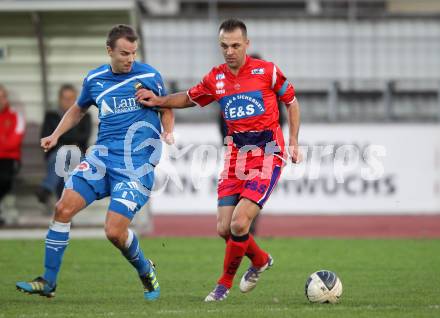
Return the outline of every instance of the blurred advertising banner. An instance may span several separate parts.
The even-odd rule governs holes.
[[[273,214],[427,214],[440,213],[440,126],[431,124],[303,124],[300,133],[300,144],[304,159],[300,165],[287,164],[277,185],[264,209],[264,213]],[[156,170],[156,182],[151,201],[153,211],[157,214],[210,214],[216,212],[217,198],[217,178],[223,166],[223,157],[225,150],[221,145],[221,139],[218,126],[211,124],[191,125],[187,124],[176,124],[176,144],[172,146],[165,146],[161,161]],[[287,128],[284,135],[287,139]]]

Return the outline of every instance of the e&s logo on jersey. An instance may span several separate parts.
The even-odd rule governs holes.
[[[257,116],[263,114],[265,110],[263,99],[260,91],[253,91],[249,92],[241,93],[223,97],[219,101],[223,111],[225,120],[237,120],[245,118]]]

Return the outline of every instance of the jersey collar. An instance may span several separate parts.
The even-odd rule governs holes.
[[[248,67],[250,63],[251,57],[250,58],[247,54],[245,58],[245,63],[241,66],[237,74],[235,75],[230,69],[225,62],[225,64],[224,64],[226,71],[230,73],[232,76],[237,77],[241,75]]]

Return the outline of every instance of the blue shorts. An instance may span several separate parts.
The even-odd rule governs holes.
[[[81,195],[85,199],[87,206],[94,201],[110,196],[111,200],[108,210],[121,214],[131,220],[134,216],[148,201],[150,192],[154,183],[154,173],[153,168],[150,164],[149,172],[139,178],[133,177],[130,172],[124,171],[124,165],[112,163],[111,167],[108,163],[110,161],[101,159],[97,161],[92,158],[85,158],[76,168],[71,174],[64,187],[73,190]]]

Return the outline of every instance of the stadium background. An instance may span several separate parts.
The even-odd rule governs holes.
[[[120,1],[110,0],[78,1],[0,0],[0,82],[9,90],[12,104],[26,116],[26,135],[23,147],[23,165],[12,192],[2,203],[8,225],[0,229],[0,318],[19,317],[269,317],[396,317],[439,317],[440,297],[440,152],[440,0],[166,0]],[[74,218],[69,246],[65,255],[55,299],[51,301],[35,296],[25,296],[15,291],[15,281],[33,278],[41,272],[44,253],[44,240],[52,208],[39,204],[33,193],[44,174],[43,154],[37,144],[45,109],[56,109],[57,91],[62,83],[70,82],[79,88],[87,71],[109,60],[104,46],[107,30],[116,23],[128,23],[136,26],[141,36],[140,58],[161,70],[170,91],[185,89],[196,82],[214,65],[222,62],[216,38],[218,23],[226,17],[238,17],[248,23],[251,51],[276,62],[296,87],[302,114],[300,144],[318,149],[316,155],[323,155],[321,165],[316,165],[309,152],[305,164],[287,170],[258,224],[256,241],[275,258],[275,267],[265,275],[255,292],[243,295],[235,284],[227,300],[219,304],[205,304],[203,300],[221,269],[225,244],[215,236],[215,172],[220,159],[220,139],[217,106],[176,111],[177,146],[180,150],[190,146],[189,151],[173,162],[183,189],[173,182],[167,182],[162,196],[155,197],[134,222],[136,231],[147,236],[141,242],[144,252],[157,263],[162,295],[158,302],[145,304],[136,275],[117,251],[104,238],[103,223],[108,200],[98,201]],[[345,291],[337,306],[311,305],[304,296],[304,284],[309,274],[323,268],[335,271],[342,280]],[[387,156],[379,158],[384,168],[382,177],[376,180],[362,179],[366,158],[361,156],[368,145],[383,145]],[[217,151],[217,160],[205,162],[205,168],[198,168],[197,152],[204,143]],[[333,160],[336,151],[348,144],[348,160]],[[244,260],[237,277],[246,270],[249,261]],[[158,184],[164,184],[164,176],[159,173]],[[327,155],[325,146],[336,145]],[[345,183],[334,182],[342,175]]]
[[[359,157],[360,164],[340,163],[345,182],[336,183],[333,155],[325,157],[318,171],[309,157],[301,167],[285,169],[300,176],[294,180],[281,180],[261,220],[261,235],[309,235],[440,236],[440,43],[440,2],[433,0],[412,1],[406,0],[318,0],[234,1],[230,0],[106,1],[16,1],[0,1],[0,82],[9,89],[12,105],[25,115],[27,124],[22,168],[12,192],[4,202],[4,209],[9,226],[0,233],[5,238],[22,229],[37,229],[36,236],[44,232],[50,217],[50,207],[39,204],[32,193],[44,174],[43,156],[38,145],[39,130],[45,110],[55,108],[57,90],[62,83],[70,82],[79,88],[86,71],[108,61],[104,45],[107,30],[116,23],[134,24],[141,36],[140,58],[154,66],[162,73],[169,91],[183,90],[194,84],[213,66],[222,62],[216,36],[219,21],[227,17],[240,17],[247,23],[251,42],[250,53],[259,53],[264,59],[275,61],[296,87],[302,114],[300,144],[308,146],[342,145],[352,145],[349,152]],[[183,187],[168,181],[163,195],[154,198],[135,223],[142,234],[165,235],[215,235],[215,161],[203,180],[195,187],[190,175],[197,146],[203,144],[213,145],[220,153],[221,140],[217,121],[219,113],[215,104],[203,109],[195,108],[176,112],[177,145],[180,149],[192,143],[193,147],[181,160],[174,161]],[[386,152],[383,176],[374,182],[361,179],[364,148],[373,144],[384,145]],[[75,218],[76,226],[85,230],[102,226],[108,201],[101,199]],[[164,179],[158,171],[158,185]]]

